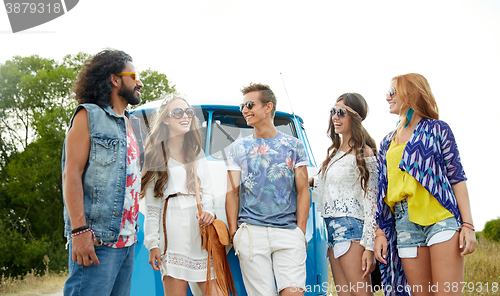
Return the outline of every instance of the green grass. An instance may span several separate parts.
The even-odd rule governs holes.
[[[22,296],[41,295],[53,293],[61,290],[68,276],[67,272],[55,273],[50,272],[44,276],[40,276],[37,272],[31,271],[23,277],[11,278],[2,277],[1,280],[0,291],[0,295],[11,296],[17,296],[24,295]]]
[[[465,257],[465,272],[464,279],[467,284],[463,291],[463,295],[469,296],[476,295],[500,295],[500,242],[491,241],[479,235],[475,252]],[[497,289],[496,293],[492,291],[492,285],[496,284]],[[487,286],[490,292],[485,292]],[[480,287],[482,287],[482,291],[479,292]]]
[[[67,272],[54,273],[48,269],[49,261],[49,257],[45,254],[43,261],[45,267],[45,271],[43,277],[39,272],[32,270],[25,275],[16,277],[6,277],[2,274],[0,285],[0,295],[11,296],[21,296],[42,295],[56,292],[61,290],[68,276]]]

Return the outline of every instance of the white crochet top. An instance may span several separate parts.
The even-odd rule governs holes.
[[[338,151],[330,162],[325,176],[323,171],[318,177],[318,185],[316,189],[315,200],[317,204],[317,210],[321,212],[322,217],[353,217],[362,220],[364,224],[362,238],[360,243],[367,250],[373,251],[375,239],[376,223],[375,219],[376,207],[376,200],[378,192],[377,167],[377,161],[375,156],[365,158],[366,166],[369,172],[369,179],[367,185],[367,193],[361,188],[360,177],[360,173],[356,163],[356,156],[352,154],[344,155],[344,151]]]

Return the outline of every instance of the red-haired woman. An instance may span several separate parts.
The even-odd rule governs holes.
[[[386,136],[381,144],[378,157],[379,187],[377,218],[378,226],[375,245],[375,256],[381,262],[382,282],[385,292],[393,291],[400,295],[444,295],[461,295],[461,284],[463,280],[464,260],[463,256],[474,251],[476,243],[466,183],[466,179],[453,133],[448,125],[439,119],[438,108],[428,82],[422,75],[412,73],[393,77],[387,97],[391,113],[399,115],[399,122],[397,128]]]

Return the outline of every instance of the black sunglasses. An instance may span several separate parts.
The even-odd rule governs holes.
[[[335,109],[335,107],[333,107],[330,112],[330,113],[332,117],[336,114],[337,114],[337,116],[341,119],[345,117],[347,114],[348,116],[347,110],[343,109]]]
[[[255,103],[252,101],[248,101],[245,103],[243,103],[239,105],[239,108],[240,112],[243,112],[244,107],[247,107],[248,110],[251,110],[253,107]]]
[[[392,99],[395,94],[396,92],[396,89],[393,87],[391,87],[388,92],[389,95]]]
[[[176,119],[180,119],[184,116],[184,112],[186,114],[188,118],[193,118],[195,114],[195,110],[191,107],[189,107],[184,110],[183,110],[180,108],[176,108],[170,111],[167,117],[172,117]]]

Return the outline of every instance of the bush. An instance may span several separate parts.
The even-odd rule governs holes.
[[[500,241],[500,218],[497,218],[497,219],[486,222],[485,226],[482,232],[483,236],[488,239],[496,241]]]

